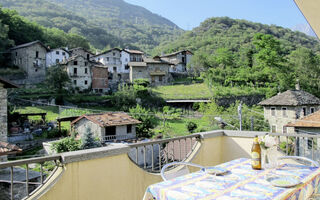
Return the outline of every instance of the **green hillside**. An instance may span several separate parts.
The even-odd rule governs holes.
[[[21,15],[46,27],[55,27],[70,33],[76,33],[86,37],[95,48],[102,49],[113,47],[127,47],[132,48],[137,47],[148,52],[163,41],[172,39],[180,35],[183,31],[170,21],[141,7],[132,5],[120,0],[32,0],[0,0],[0,4],[4,7],[17,10]]]
[[[320,97],[320,58],[319,54],[320,46],[317,39],[300,32],[294,32],[288,29],[273,25],[265,25],[244,20],[231,19],[227,17],[206,19],[199,27],[185,33],[178,39],[173,42],[164,42],[153,50],[154,55],[173,52],[179,50],[188,49],[194,52],[192,63],[195,70],[194,72],[197,77],[200,74],[210,88],[215,91],[219,88],[233,87],[242,88],[268,88],[266,96],[271,96],[279,92],[289,89],[293,89],[297,81],[302,86],[301,88],[314,94]]]

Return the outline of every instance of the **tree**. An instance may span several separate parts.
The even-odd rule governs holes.
[[[143,106],[137,105],[136,107],[132,108],[129,109],[130,115],[134,118],[142,122],[142,123],[137,125],[136,128],[136,133],[138,138],[151,138],[153,134],[152,130],[156,125],[157,124],[155,115],[148,109],[141,107]]]
[[[99,141],[98,141],[93,138],[93,134],[90,128],[88,126],[86,130],[86,131],[81,137],[81,149],[89,149],[93,148],[100,147],[102,146]]]
[[[190,133],[194,133],[194,132],[197,128],[198,127],[197,124],[191,121],[189,121],[186,125],[189,132]]]
[[[68,83],[70,83],[70,79],[68,75],[63,66],[59,65],[55,65],[57,66],[52,66],[48,69],[47,74],[46,81],[50,89],[51,89],[57,92],[61,92],[63,91],[66,86],[67,88]]]

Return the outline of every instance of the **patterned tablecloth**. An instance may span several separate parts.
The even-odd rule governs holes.
[[[167,181],[162,182],[149,186],[144,196],[144,200],[191,200],[195,199],[200,200],[210,200],[214,199],[221,200],[244,200],[286,199],[293,200],[302,199],[300,200],[306,199],[312,195],[313,193],[318,191],[320,176],[320,169],[315,167],[303,166],[282,165],[276,169],[256,170],[251,169],[250,160],[251,159],[241,158],[219,165],[219,167],[226,168],[229,172],[225,175],[215,177],[200,171],[183,176]],[[302,183],[294,187],[289,188],[273,187],[265,178],[273,174],[280,175],[292,175],[300,178]]]

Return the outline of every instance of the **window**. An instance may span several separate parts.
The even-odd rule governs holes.
[[[16,51],[15,53],[16,57],[18,54]]]
[[[276,109],[273,107],[271,109],[271,116],[275,116]]]
[[[115,67],[113,67],[113,71],[116,72],[117,70],[117,68]]]
[[[303,116],[306,116],[307,115],[306,110],[307,112],[306,107],[303,107],[302,112],[303,112]]]
[[[182,63],[185,63],[185,57],[182,57]]]
[[[39,71],[37,70],[39,69],[35,69],[35,72]]]
[[[77,85],[77,80],[73,80],[74,85]]]
[[[109,57],[106,57],[106,60],[109,61]]]
[[[125,70],[128,70],[129,69],[129,65],[125,65]]]
[[[87,85],[88,83],[87,79],[86,81],[85,79],[84,84]]]
[[[121,80],[121,74],[118,74],[118,79]]]
[[[113,52],[113,56],[115,56],[115,52]]]
[[[77,68],[74,68],[74,71],[73,71],[76,76],[77,73]]]
[[[155,76],[151,76],[151,82],[154,83],[155,83]]]
[[[310,113],[314,113],[315,112],[315,108],[313,107],[310,108]]]
[[[128,62],[128,60],[129,59],[125,58],[125,62]]]
[[[276,133],[276,125],[272,125],[271,127],[271,131],[272,133]]]
[[[36,58],[40,57],[39,56],[39,52],[37,50],[36,52]]]
[[[286,107],[282,107],[282,115],[283,117],[287,117],[287,108]]]
[[[105,133],[106,137],[108,135],[116,135],[116,127],[114,126],[108,126],[110,127],[105,127]]]
[[[56,59],[56,64],[59,63],[59,59]]]
[[[91,55],[87,54],[87,58],[89,61],[90,56]]]
[[[162,76],[159,76],[159,82],[162,82]]]
[[[94,90],[96,94],[97,93],[100,91],[97,89]]]
[[[85,69],[85,74],[89,73],[88,72],[88,69],[86,67]]]
[[[89,63],[85,62],[85,66],[89,65],[87,64]]]
[[[78,65],[78,62],[76,61],[73,62],[74,65]]]
[[[313,139],[312,138],[308,138],[307,142],[308,144],[308,149],[312,149],[313,145]]]
[[[287,127],[285,126],[283,126],[283,131],[281,132],[286,133],[287,133]]]
[[[99,89],[99,93],[102,93],[103,91],[103,89]]]
[[[65,54],[65,52],[62,52],[63,57]]]
[[[56,51],[56,55],[59,55],[60,52],[58,51]]]
[[[132,133],[132,125],[127,125],[127,134]]]

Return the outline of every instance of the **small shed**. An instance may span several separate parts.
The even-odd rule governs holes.
[[[70,123],[74,131],[81,135],[88,131],[88,127],[94,136],[99,138],[101,142],[117,140],[121,140],[132,139],[136,138],[136,125],[142,122],[135,119],[126,113],[122,112],[109,112],[107,113],[82,115]]]

